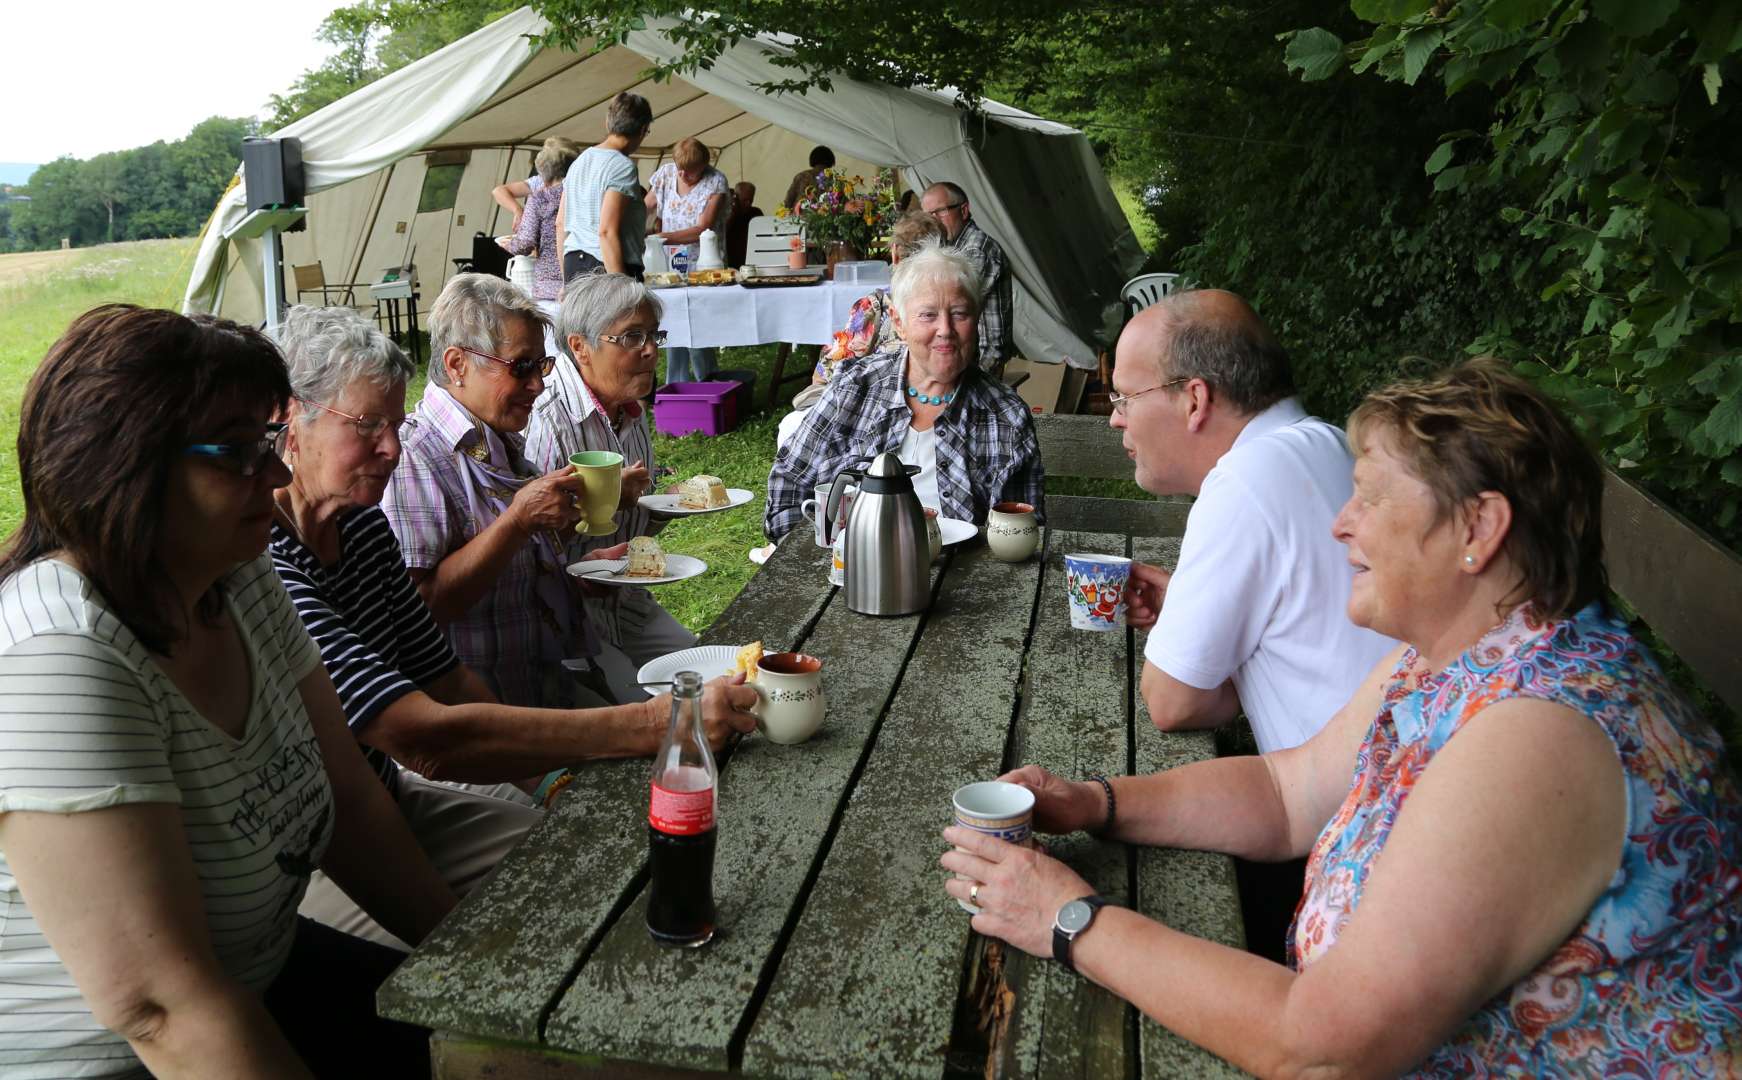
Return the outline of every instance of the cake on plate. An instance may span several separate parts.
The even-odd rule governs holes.
[[[653,578],[664,577],[667,573],[665,553],[657,541],[650,537],[639,536],[629,540],[628,553],[628,565],[623,574],[628,577]]]
[[[679,489],[679,507],[685,509],[710,509],[729,506],[729,498],[722,481],[718,477],[706,474],[699,474],[683,482]]]

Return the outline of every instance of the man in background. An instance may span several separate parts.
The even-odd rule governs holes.
[[[920,207],[944,228],[948,244],[970,258],[979,269],[984,298],[979,319],[980,367],[997,377],[1013,353],[1012,284],[1005,255],[1000,245],[974,222],[966,193],[956,184],[945,181],[932,184],[921,194]]]
[[[747,264],[748,229],[751,219],[765,215],[763,211],[754,205],[756,186],[746,181],[740,181],[735,185],[733,206],[726,227],[726,265],[735,268]]]

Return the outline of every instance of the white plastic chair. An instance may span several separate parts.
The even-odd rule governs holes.
[[[746,250],[746,263],[755,266],[786,266],[791,237],[801,234],[801,227],[795,222],[784,221],[768,214],[751,219],[749,223]]]
[[[1152,273],[1137,276],[1126,283],[1121,292],[1121,298],[1127,305],[1133,315],[1175,291],[1178,274],[1170,273]]]

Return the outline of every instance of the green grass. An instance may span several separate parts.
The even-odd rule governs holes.
[[[23,509],[16,459],[16,437],[21,401],[28,381],[50,346],[77,315],[101,303],[121,301],[160,307],[178,306],[198,241],[191,238],[105,245],[72,253],[63,263],[21,279],[0,284],[0,535],[10,535],[21,521]]]
[[[1140,244],[1146,253],[1155,251],[1159,239],[1154,222],[1144,209],[1137,183],[1129,178],[1115,175],[1109,177],[1110,184]]]

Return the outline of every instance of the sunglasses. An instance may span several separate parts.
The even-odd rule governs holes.
[[[556,358],[548,355],[537,359],[527,358],[510,361],[482,351],[462,346],[458,346],[462,351],[493,361],[506,367],[512,378],[519,381],[525,381],[536,375],[543,377],[549,376],[554,369]]]
[[[266,425],[263,438],[222,443],[194,443],[183,446],[183,455],[205,457],[226,470],[246,478],[255,476],[272,461],[277,461],[279,444],[287,425],[282,423],[271,423]]]

